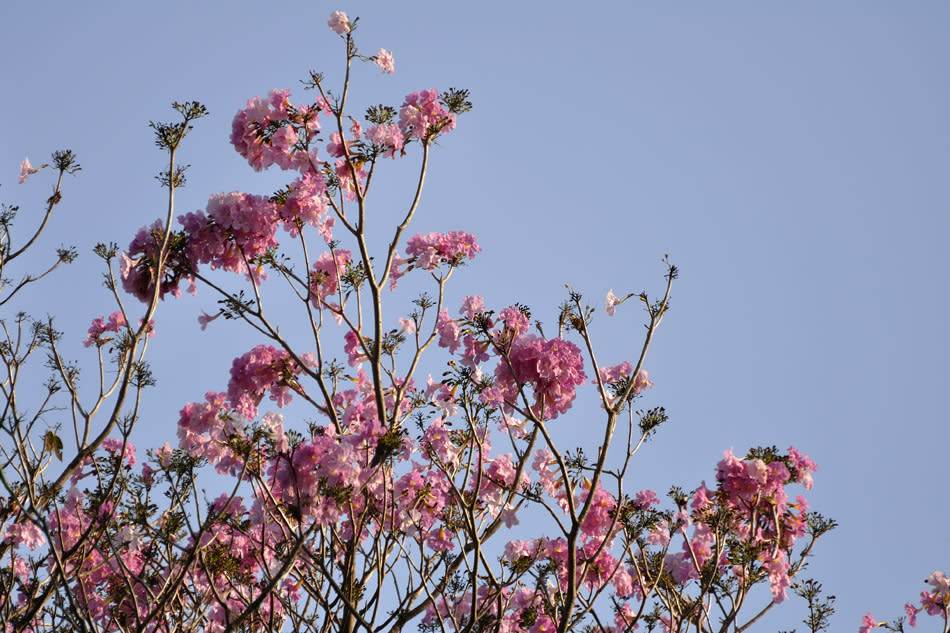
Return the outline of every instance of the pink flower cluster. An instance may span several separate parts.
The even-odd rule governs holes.
[[[250,262],[278,245],[275,235],[278,219],[278,207],[267,198],[238,192],[212,195],[206,208],[207,215],[201,210],[178,217],[187,238],[187,252],[190,264],[195,271],[200,264],[209,264],[212,269],[220,269],[245,274],[247,278],[263,279],[267,276],[257,267],[252,268],[248,266]]]
[[[408,136],[422,139],[426,139],[441,132],[454,130],[456,125],[456,115],[448,112],[439,101],[439,92],[434,89],[429,89],[407,95],[399,113],[399,128]]]
[[[408,257],[413,258],[414,266],[425,270],[432,271],[442,263],[447,262],[453,265],[465,260],[474,258],[481,250],[472,234],[461,231],[451,231],[447,233],[430,233],[426,235],[417,234],[408,240],[406,250]]]
[[[530,386],[535,400],[531,411],[540,419],[554,419],[569,409],[576,395],[576,387],[587,379],[583,369],[583,359],[579,349],[573,343],[559,338],[547,340],[531,334],[526,334],[514,340],[505,358],[500,360],[495,370],[496,387],[504,401],[506,410],[511,411],[512,405],[520,404],[520,386]]]
[[[320,100],[314,106],[292,106],[289,101],[290,90],[272,90],[267,99],[256,97],[248,101],[247,106],[236,114],[232,122],[231,143],[257,172],[274,165],[286,170],[308,171],[311,167],[310,162],[313,157],[307,150],[310,140],[320,129],[318,118],[319,112],[328,112],[329,108],[325,101]]]
[[[302,388],[296,379],[303,371],[303,367],[290,358],[290,354],[284,350],[278,350],[272,346],[258,345],[242,356],[233,360],[227,394],[231,407],[240,414],[249,419],[257,417],[257,408],[266,392],[270,392],[270,399],[281,408],[293,399],[289,390],[302,392]],[[313,360],[309,355],[304,361]]]
[[[158,267],[158,252],[165,230],[162,221],[157,221],[150,226],[140,229],[130,244],[127,251],[121,255],[120,274],[123,289],[143,302],[148,302],[151,298],[155,285]],[[179,283],[183,280],[189,281],[189,291],[195,293],[193,270],[187,254],[180,249],[169,249],[159,282],[159,298],[163,299],[169,293],[177,297],[181,294]]]
[[[904,609],[910,625],[916,627],[918,614],[924,612],[932,616],[937,616],[943,619],[945,627],[950,623],[950,579],[943,571],[933,571],[925,582],[933,589],[920,592],[920,602],[919,606],[912,603],[906,603]],[[872,629],[886,624],[885,622],[877,623],[870,611],[862,620],[862,625],[859,630],[862,633],[866,633]]]
[[[329,207],[326,196],[326,182],[322,173],[310,171],[293,182],[289,189],[287,197],[283,204],[278,205],[278,214],[286,231],[293,237],[297,237],[303,225],[309,225],[318,228],[320,234],[326,242],[330,242],[332,238],[332,228],[336,220],[327,214]]]
[[[374,58],[374,61],[384,74],[394,74],[394,63],[393,56],[391,52],[381,48]]]
[[[99,348],[113,339],[109,338],[103,338],[102,335],[107,332],[117,333],[127,326],[126,320],[120,311],[115,311],[109,317],[107,322],[104,317],[99,317],[93,320],[92,324],[89,329],[87,337],[83,344],[86,348],[95,345]]]
[[[401,151],[404,146],[404,139],[402,131],[394,124],[375,124],[370,126],[365,133],[365,140],[373,146],[381,149],[384,154],[391,158],[395,158],[397,152]]]
[[[346,249],[337,249],[332,254],[328,252],[322,253],[314,264],[310,277],[311,281],[311,302],[315,307],[320,308],[328,297],[332,297],[338,293],[339,283],[342,276],[346,271],[348,265],[352,259],[351,252]]]

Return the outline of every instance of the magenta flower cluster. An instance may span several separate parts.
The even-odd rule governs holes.
[[[581,353],[577,346],[570,342],[559,338],[546,340],[532,334],[526,334],[514,340],[505,356],[497,365],[495,371],[496,387],[507,411],[511,411],[514,404],[520,402],[521,386],[530,386],[534,399],[531,410],[540,419],[555,419],[570,408],[576,394],[576,387],[584,383],[586,379]]]

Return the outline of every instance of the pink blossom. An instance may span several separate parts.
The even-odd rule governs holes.
[[[535,621],[529,632],[530,633],[553,633],[557,631],[557,627],[553,619],[546,615],[540,615]]]
[[[31,175],[39,172],[45,165],[44,165],[39,168],[33,168],[28,158],[25,158],[19,166],[19,178],[18,183],[21,184]]]
[[[438,552],[445,552],[453,550],[455,546],[453,533],[445,529],[443,525],[436,529],[430,530],[426,543],[426,545],[431,549]]]
[[[334,11],[331,15],[328,21],[329,28],[338,34],[350,33],[351,29],[351,25],[345,12],[339,11]]]
[[[120,263],[120,274],[124,290],[144,303],[150,301],[154,288],[157,265],[158,247],[165,233],[165,228],[160,220],[150,226],[142,227],[133,239],[126,252],[121,254]],[[179,284],[181,280],[189,280],[189,291],[194,292],[194,279],[191,273],[193,266],[188,254],[170,251],[162,272],[162,278],[160,283],[159,298],[163,299],[168,292],[177,297],[181,294]]]
[[[108,438],[103,441],[102,449],[116,456],[121,452],[122,457],[124,457],[127,465],[134,466],[137,462],[135,456],[135,446],[130,442],[124,442],[116,438]]]
[[[916,627],[917,623],[917,615],[918,611],[912,603],[907,603],[904,608],[907,615],[910,626]]]
[[[477,369],[481,362],[488,361],[490,357],[487,351],[490,344],[486,341],[480,340],[470,334],[466,334],[463,339],[463,350],[461,364],[472,369]]]
[[[600,379],[606,386],[628,376],[633,372],[633,366],[629,361],[625,361],[618,365],[606,367],[601,367],[599,370]],[[596,385],[596,380],[592,382]]]
[[[633,503],[637,508],[645,510],[654,505],[658,505],[660,502],[656,493],[652,490],[646,490],[636,493]]]
[[[361,192],[367,176],[367,171],[362,167],[363,163],[357,160],[346,160],[341,158],[335,161],[334,166],[334,170],[339,183],[339,187],[347,201],[355,201],[357,198],[357,186]],[[354,167],[355,171],[356,180],[354,183]]]
[[[45,536],[39,526],[31,522],[12,523],[7,527],[4,533],[4,540],[11,543],[14,547],[25,546],[32,551],[43,545],[46,541]]]
[[[789,460],[796,474],[797,480],[808,490],[812,489],[813,482],[812,473],[817,470],[818,466],[805,455],[800,452],[794,447],[790,447],[788,451]]]
[[[244,355],[235,359],[232,364],[228,386],[228,399],[231,406],[242,415],[249,419],[256,417],[258,405],[266,392],[270,392],[270,399],[282,407],[293,399],[287,389],[295,391],[302,390],[295,378],[304,370],[301,366],[291,359],[290,354],[284,350],[278,350],[272,346],[258,345]]]
[[[790,586],[790,580],[788,574],[791,568],[783,551],[777,557],[763,562],[763,568],[768,574],[770,584],[770,588],[773,598],[773,603],[780,603],[784,601],[787,596],[787,590]]]
[[[219,311],[219,313],[212,316],[203,312],[198,318],[199,325],[202,331],[206,330],[208,324],[212,321],[223,315]]]
[[[326,298],[338,294],[340,280],[345,273],[351,261],[351,252],[346,249],[337,249],[331,253],[326,251],[320,255],[313,267],[310,280],[311,290],[311,303],[318,308],[324,303]]]
[[[619,298],[615,296],[612,289],[610,289],[607,294],[606,299],[605,312],[610,316],[614,316],[616,311],[616,306],[622,302]]]
[[[455,321],[451,319],[447,310],[443,310],[438,314],[437,327],[440,337],[438,343],[440,347],[448,348],[450,353],[454,353],[461,346],[460,337],[460,330],[458,325]]]
[[[375,124],[370,126],[365,133],[365,138],[373,145],[383,151],[383,154],[391,158],[395,158],[396,152],[402,150],[404,145],[404,139],[403,134],[395,124],[387,123],[389,124]]]
[[[461,306],[460,313],[468,320],[474,320],[475,315],[485,311],[485,304],[483,298],[478,295],[465,296]]]
[[[530,322],[527,316],[522,310],[515,306],[510,306],[505,308],[499,313],[498,320],[503,323],[504,327],[493,332],[493,340],[496,346],[502,350],[507,350],[513,340],[526,334],[530,327]]]
[[[535,415],[551,420],[569,409],[576,395],[575,388],[587,379],[583,369],[583,359],[579,349],[572,343],[559,338],[547,340],[528,334],[517,339],[512,343],[507,359],[501,359],[495,370],[496,386],[501,392],[508,408],[520,401],[520,385],[531,385],[535,399],[532,410]]]
[[[108,323],[101,317],[94,319],[88,331],[86,340],[83,343],[85,347],[89,347],[93,345],[100,347],[113,339],[111,338],[102,338],[102,334],[109,332],[118,333],[119,330],[126,327],[126,321],[120,310],[109,315]]]
[[[348,362],[351,367],[355,367],[366,359],[361,343],[360,338],[356,333],[351,330],[345,333],[344,337],[345,341],[344,350],[348,357]]]
[[[316,227],[322,231],[325,223],[325,217],[329,207],[325,194],[326,190],[326,182],[322,173],[309,171],[293,182],[289,189],[288,195],[278,209],[278,214],[285,230],[293,237],[297,237],[300,229],[304,224]],[[332,227],[333,220],[331,216],[329,226]]]
[[[872,612],[869,611],[862,619],[862,625],[859,629],[859,633],[869,633],[871,629],[875,628],[879,625],[874,618]]]
[[[398,322],[400,323],[401,329],[400,331],[410,335],[414,334],[416,331],[416,325],[414,320],[409,318],[397,318]]]
[[[274,165],[286,170],[292,169],[305,172],[310,170],[310,160],[314,157],[301,149],[320,128],[316,114],[311,108],[305,106],[295,107],[289,103],[290,90],[271,90],[267,98],[256,97],[248,101],[246,107],[236,113],[232,121],[230,140],[236,151],[245,158],[255,171],[260,171]],[[322,106],[318,105],[317,111],[323,110]]]
[[[391,52],[381,48],[374,58],[374,62],[381,69],[382,73],[394,74],[394,60]]]
[[[403,133],[416,138],[424,139],[447,130],[455,129],[456,119],[455,115],[448,112],[438,100],[439,94],[437,90],[431,89],[410,94],[405,99],[399,113],[399,126]]]
[[[652,388],[654,384],[651,380],[648,379],[648,371],[640,369],[634,381],[634,387],[633,392],[637,394],[641,393],[644,388]]]
[[[451,231],[447,234],[437,233],[431,233],[425,236],[417,234],[408,240],[406,251],[409,256],[415,258],[415,266],[430,271],[444,261],[454,265],[466,259],[471,259],[481,251],[473,235],[462,231]]]

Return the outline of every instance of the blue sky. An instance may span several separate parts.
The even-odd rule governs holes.
[[[385,46],[395,54],[396,75],[382,77],[369,65],[355,73],[353,104],[398,103],[409,91],[454,86],[470,88],[475,106],[437,151],[415,231],[462,229],[477,235],[484,252],[458,276],[451,294],[481,293],[491,305],[528,304],[542,321],[553,323],[567,282],[599,307],[607,291],[661,291],[664,253],[682,269],[672,306],[646,364],[657,385],[643,403],[666,406],[673,421],[641,455],[629,485],[639,488],[691,487],[714,478],[713,467],[723,450],[763,444],[796,445],[820,464],[810,504],[842,525],[818,546],[811,571],[839,601],[834,630],[850,630],[870,608],[881,618],[899,615],[931,571],[950,567],[946,482],[948,345],[950,110],[950,5],[940,2],[665,3],[619,2],[472,3],[300,2],[248,3],[16,3],[6,9],[0,32],[3,98],[0,102],[0,200],[36,213],[49,192],[42,178],[17,186],[17,165],[27,155],[37,164],[58,147],[76,150],[85,170],[66,182],[65,200],[40,248],[75,243],[82,259],[23,300],[25,308],[57,314],[82,364],[93,360],[79,344],[92,317],[111,311],[91,248],[98,240],[127,244],[136,230],[163,214],[164,196],[154,178],[164,161],[153,145],[147,121],[171,119],[170,101],[198,99],[212,111],[185,144],[181,160],[192,165],[188,187],[178,195],[179,214],[203,207],[210,193],[237,190],[267,194],[282,184],[282,175],[253,173],[228,144],[231,117],[251,97],[288,86],[305,101],[298,82],[313,67],[340,78],[341,44],[324,26],[334,8],[361,18],[357,42],[368,55]],[[153,358],[159,382],[139,444],[173,441],[178,408],[225,384],[231,359],[260,341],[228,323],[200,333],[195,317],[216,307],[208,292],[163,306]],[[631,359],[639,343],[641,316],[629,303],[613,320],[600,313],[594,325],[604,363]],[[375,201],[382,219],[404,199],[397,188],[408,172],[393,167],[395,194]],[[802,605],[791,603],[765,629],[800,627]],[[563,419],[584,435],[583,410]]]

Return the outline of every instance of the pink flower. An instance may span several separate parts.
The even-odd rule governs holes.
[[[101,335],[107,332],[119,333],[119,330],[126,327],[126,322],[124,317],[119,310],[111,314],[107,322],[101,317],[94,319],[91,326],[88,330],[88,335],[83,344],[86,348],[94,345],[100,347],[113,339],[111,338],[101,338]]]
[[[356,333],[351,330],[345,333],[344,337],[345,341],[344,350],[348,357],[348,362],[351,367],[355,367],[365,360],[366,360],[361,343],[360,338]]]
[[[516,339],[508,350],[507,359],[502,358],[495,370],[496,386],[506,403],[506,410],[511,411],[510,405],[520,402],[520,389],[524,384],[532,387],[535,399],[532,410],[536,416],[551,420],[570,409],[576,394],[575,388],[587,379],[583,369],[583,358],[577,345],[559,338],[546,340],[527,334]]]
[[[366,139],[373,145],[382,148],[384,155],[394,159],[397,151],[401,151],[403,147],[403,135],[397,125],[391,124],[383,124],[373,125],[368,128],[365,135]]]
[[[456,124],[456,118],[454,114],[448,112],[438,100],[439,94],[437,90],[431,89],[407,95],[399,113],[399,126],[404,133],[414,137],[422,139],[441,132],[453,130]]]
[[[456,265],[466,259],[471,259],[481,251],[473,235],[462,231],[451,231],[447,234],[431,233],[427,235],[417,234],[407,241],[406,253],[415,259],[414,263],[416,267],[431,271],[444,261],[448,262],[452,265]]]
[[[407,333],[405,334],[411,335],[416,332],[416,326],[415,322],[411,319],[407,318],[399,318],[397,319],[401,326],[401,331]]]
[[[327,252],[322,253],[315,263],[311,272],[311,303],[318,309],[327,298],[338,294],[339,283],[352,259],[351,252],[346,249],[337,249],[331,253]]]
[[[198,321],[200,325],[201,330],[206,330],[208,323],[218,318],[223,314],[219,312],[219,313],[215,315],[209,315],[202,311],[202,314],[198,317]]]
[[[237,112],[233,120],[230,139],[237,152],[246,159],[255,171],[260,171],[276,164],[283,169],[310,170],[310,156],[305,151],[298,151],[298,141],[308,139],[311,132],[319,129],[316,113],[305,107],[295,108],[289,103],[290,90],[272,90],[267,98],[256,97],[248,101],[245,108]],[[301,116],[307,117],[303,126],[290,120],[292,111]]]
[[[936,592],[937,593],[945,596],[950,594],[950,577],[949,579],[943,571],[934,571],[928,578],[926,582],[935,588]]]
[[[31,175],[40,171],[46,165],[44,165],[39,168],[33,168],[28,158],[25,158],[23,162],[20,164],[19,169],[20,170],[18,183],[21,184]]]
[[[904,608],[908,616],[908,621],[911,627],[916,627],[917,621],[917,610],[912,603],[907,603]]]
[[[862,619],[862,625],[859,629],[859,633],[869,633],[870,630],[877,627],[878,625],[873,616],[870,610]]]
[[[481,313],[485,311],[485,304],[483,298],[478,295],[471,295],[464,298],[460,311],[460,312],[467,320],[474,320],[476,314]]]
[[[351,30],[351,25],[347,16],[343,11],[334,11],[331,15],[328,21],[328,25],[330,29],[339,34],[349,33]]]
[[[788,574],[790,566],[782,552],[777,558],[763,562],[763,568],[768,574],[770,582],[770,587],[774,603],[780,603],[784,601],[787,596],[786,591],[790,586],[790,580]]]
[[[239,413],[250,420],[256,417],[258,406],[266,392],[270,392],[270,399],[280,407],[284,406],[293,398],[287,390],[302,391],[296,379],[304,369],[291,358],[289,353],[271,346],[258,345],[250,351],[233,361],[230,373],[231,377],[228,384],[228,403]]]
[[[381,48],[374,58],[374,63],[381,68],[382,73],[394,74],[394,60],[391,52]]]
[[[31,551],[42,545],[46,542],[45,538],[40,528],[36,524],[29,522],[24,523],[15,523],[8,526],[5,532],[4,540],[13,544],[14,547],[24,546],[28,547]]]
[[[437,529],[433,529],[429,534],[426,543],[428,547],[435,551],[440,552],[450,551],[455,548],[454,539],[454,534],[446,530],[442,525]]]
[[[552,633],[558,629],[554,621],[548,615],[540,615],[535,621],[529,633]]]
[[[645,490],[637,493],[633,503],[637,508],[645,510],[654,505],[658,505],[660,502],[656,494],[653,490]]]
[[[614,316],[616,311],[616,306],[623,302],[622,300],[615,296],[612,289],[610,289],[607,294],[606,299],[605,312],[610,316]]]
[[[439,314],[437,320],[437,328],[440,338],[438,343],[440,347],[448,348],[452,354],[461,346],[460,335],[460,330],[455,321],[450,318],[447,310],[442,310]]]

